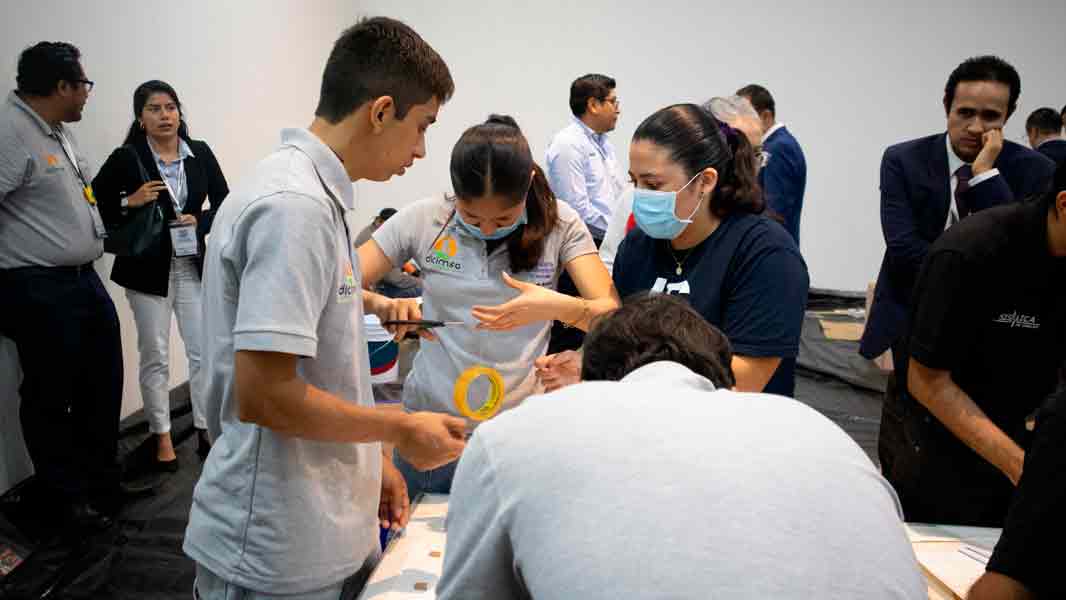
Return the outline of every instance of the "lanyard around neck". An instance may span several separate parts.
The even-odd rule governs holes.
[[[82,183],[85,188],[89,187],[89,183],[85,177],[78,163],[72,146],[67,138],[59,129],[53,131],[59,139],[64,154],[70,163],[77,177]]]
[[[187,192],[187,175],[184,160],[181,156],[180,145],[179,139],[178,152],[178,159],[174,162],[178,162],[178,172],[175,185],[179,187],[175,188],[170,185],[170,181],[164,173],[162,168],[157,165],[162,180],[171,198],[175,213],[180,216],[183,213],[184,207],[178,195],[179,192]],[[146,140],[150,149],[151,153],[158,163],[163,163],[163,168],[168,166],[157,151],[150,140]]]

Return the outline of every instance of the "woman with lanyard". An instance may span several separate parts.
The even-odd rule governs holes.
[[[450,166],[454,196],[444,194],[417,202],[394,214],[358,251],[365,286],[370,286],[393,267],[413,259],[423,273],[423,304],[416,299],[390,299],[366,292],[367,310],[387,322],[431,319],[445,326],[429,329],[412,324],[393,326],[397,337],[416,329],[428,342],[423,342],[404,386],[403,398],[406,411],[424,410],[467,416],[469,427],[500,408],[509,409],[539,390],[533,370],[534,360],[545,353],[553,319],[586,331],[592,318],[618,307],[618,300],[586,226],[574,210],[553,196],[542,170],[534,163],[527,141],[512,118],[492,115],[485,123],[466,130],[453,149]],[[397,455],[393,459],[407,480],[409,494],[449,492],[456,463],[420,474]],[[562,270],[570,274],[582,295],[578,298],[554,292]],[[488,390],[488,402],[481,406]]]
[[[622,298],[645,291],[683,295],[696,310],[727,335],[735,352],[732,364],[738,390],[794,396],[794,372],[809,283],[806,265],[795,243],[782,226],[765,215],[763,196],[757,182],[758,164],[753,147],[744,135],[716,119],[708,110],[693,104],[678,104],[657,111],[638,126],[630,145],[630,176],[634,184],[633,214],[637,227],[621,242],[613,266],[613,280]],[[570,351],[538,360],[538,375],[549,391],[580,378],[580,356]]]
[[[209,449],[202,399],[199,394],[202,248],[214,214],[230,190],[213,152],[206,143],[190,139],[178,95],[170,85],[153,79],[135,89],[133,101],[135,119],[122,146],[113,151],[93,182],[105,222],[119,225],[132,211],[157,201],[169,225],[142,255],[116,257],[110,279],[125,288],[138,333],[141,390],[151,435],[127,460],[128,475],[134,476],[152,472],[176,472],[179,466],[170,432],[169,366],[168,361],[171,315],[175,315],[186,348],[194,426],[198,435],[198,452],[203,459]],[[203,209],[209,198],[211,210]]]

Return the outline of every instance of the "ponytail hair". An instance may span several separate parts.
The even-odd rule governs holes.
[[[746,212],[758,214],[766,210],[763,192],[758,182],[759,160],[749,139],[741,132],[720,121],[721,128],[732,155],[731,176],[724,184],[720,183],[715,193],[719,198],[718,206],[723,206],[722,199],[731,199],[728,204],[733,207],[727,214],[735,212]]]
[[[527,222],[506,238],[511,272],[516,273],[532,270],[541,260],[547,238],[557,225],[558,213],[556,201],[543,171],[534,161],[527,141],[513,117],[493,114],[482,124],[473,126],[464,132],[453,149],[450,166],[450,174],[455,195],[467,202],[473,202],[491,195],[497,195],[510,200],[510,207],[525,201]]]
[[[734,214],[762,214],[765,209],[764,197],[757,180],[759,165],[754,149],[746,136],[718,120],[707,110],[695,104],[678,104],[661,109],[644,120],[634,133],[633,140],[647,140],[667,150],[672,161],[681,165],[689,178],[707,168],[714,168],[718,174],[718,183],[708,202],[708,208],[713,215],[723,219]]]

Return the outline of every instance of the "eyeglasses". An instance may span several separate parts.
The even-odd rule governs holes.
[[[602,102],[612,104],[615,109],[620,109],[620,100],[617,96],[613,98],[608,97],[600,101]]]
[[[75,80],[76,84],[77,83],[85,84],[87,92],[91,92],[94,86],[94,82],[89,80],[84,79]]]

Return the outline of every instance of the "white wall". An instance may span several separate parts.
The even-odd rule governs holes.
[[[87,78],[96,82],[81,123],[74,125],[81,146],[97,167],[122,140],[132,119],[132,92],[139,83],[156,77],[175,86],[185,106],[193,137],[209,142],[232,185],[278,142],[280,128],[311,123],[323,64],[339,32],[357,19],[357,4],[338,0],[317,0],[312,3],[272,0],[141,2],[111,0],[87,2],[47,0],[31,1],[6,0],[0,8],[0,94],[14,87],[18,53],[40,40],[70,41],[81,49]],[[9,340],[0,340],[0,492],[29,473],[29,466],[22,448],[17,415],[17,369]],[[125,364],[123,417],[140,407],[135,326],[122,288],[107,282],[120,316]],[[187,380],[187,364],[176,326],[172,328],[171,387]],[[111,257],[107,255],[95,265],[106,282],[110,273]]]
[[[398,180],[384,184],[358,183],[361,222],[385,205],[400,206],[432,190],[447,189],[449,152],[462,130],[494,112],[510,113],[520,122],[540,161],[551,135],[566,123],[569,83],[586,72],[603,72],[617,78],[623,113],[611,140],[626,160],[628,141],[639,122],[662,106],[730,93],[751,81],[766,85],[776,97],[779,118],[790,126],[805,150],[809,170],[801,239],[813,286],[861,291],[876,275],[885,245],[880,231],[878,178],[880,158],[886,145],[946,129],[941,100],[948,73],[966,57],[983,53],[1000,53],[1019,69],[1024,84],[1018,112],[1008,125],[1008,136],[1020,140],[1027,114],[1041,105],[1066,105],[1066,81],[1060,64],[1066,53],[1066,1],[1052,0],[1008,2],[899,0],[892,2],[829,0],[808,3],[772,1],[715,3],[703,1],[614,2],[545,0],[537,3],[401,2],[371,0],[360,3],[367,12],[388,14],[407,21],[435,46],[451,67],[458,91],[429,134],[428,157]]]

